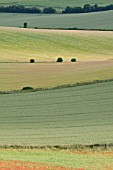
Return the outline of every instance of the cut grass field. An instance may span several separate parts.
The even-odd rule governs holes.
[[[83,6],[85,4],[89,4],[94,5],[96,2],[98,5],[102,5],[100,6],[105,5],[112,4],[113,2],[112,0],[94,0],[96,1],[92,0],[47,0],[49,1],[43,0],[15,0],[17,1],[11,0],[0,0],[0,5],[20,5],[31,6],[46,7],[51,7],[49,6],[54,7],[59,9],[63,9],[67,6]]]
[[[105,12],[88,13],[84,14],[69,14],[45,15],[27,14],[20,14],[4,13],[0,13],[0,26],[15,27],[23,27],[23,23],[26,22],[28,23],[28,27],[35,28],[35,27],[42,28],[71,28],[88,29],[104,29],[108,30],[113,29],[113,23],[112,21],[113,11],[107,11]]]
[[[37,149],[39,150],[34,149],[30,150],[31,149],[24,149],[26,150],[21,149],[15,150],[17,149],[0,149],[0,167],[2,170],[6,170],[6,168],[7,166],[9,170],[15,169],[28,170],[90,170],[113,170],[113,152],[112,150],[106,151],[81,151],[83,152],[76,151],[72,152],[68,150],[45,150]]]
[[[34,88],[50,88],[63,85],[69,84],[73,84],[86,82],[90,82],[96,80],[100,80],[109,79],[113,78],[113,61],[96,61],[92,62],[88,62],[66,63],[59,64],[61,63],[33,63],[35,64],[27,63],[0,63],[0,91],[21,90],[22,88],[26,86],[30,86]]]
[[[40,91],[28,93],[0,94],[0,144],[13,145],[35,145],[42,146],[49,145],[82,144],[107,144],[112,143],[113,139],[113,134],[112,136],[113,128],[113,109],[112,105],[113,101],[113,81],[107,82],[90,85],[86,85],[75,87],[52,90]]]
[[[27,62],[32,58],[34,58],[37,62],[40,61],[55,61],[59,57],[63,57],[65,62],[66,61],[70,61],[71,58],[77,58],[77,61],[84,60],[102,60],[113,59],[113,47],[112,49],[113,42],[113,35],[112,31],[106,32],[108,31],[77,31],[55,30],[42,30],[28,29],[0,27],[0,62]]]

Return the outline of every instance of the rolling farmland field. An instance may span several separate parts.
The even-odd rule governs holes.
[[[41,28],[72,28],[76,27],[80,29],[105,29],[112,30],[113,28],[112,15],[113,17],[113,11],[107,11],[105,12],[86,13],[84,14],[60,14],[48,15],[26,14],[22,14],[0,13],[0,26],[15,27],[23,27],[23,23],[26,22],[28,23],[28,27],[32,28],[36,27]]]
[[[113,78],[112,73],[113,75],[113,62],[112,60],[110,61],[95,61],[91,62],[87,61],[74,63],[68,63],[70,62],[64,63],[36,63],[32,64],[28,63],[0,63],[0,91],[8,91],[19,90],[26,86],[30,86],[34,88],[50,88],[63,85],[80,83],[87,82],[91,82],[95,80],[102,80],[109,79]]]
[[[33,58],[37,61],[43,61],[41,62],[50,61],[55,61],[59,57],[63,57],[65,62],[66,61],[70,61],[71,58],[77,58],[78,61],[83,60],[104,60],[113,59],[113,35],[112,31],[106,32],[108,31],[77,31],[55,30],[40,30],[28,29],[0,27],[0,62],[27,62],[30,60],[29,59]]]
[[[113,170],[113,106],[113,31],[77,31],[33,29],[12,28],[15,27],[22,27],[24,22],[28,22],[28,27],[49,28],[64,28],[75,27],[89,29],[113,29],[112,19],[113,11],[97,13],[65,15],[49,15],[15,14],[6,14],[0,13],[0,26],[7,26],[5,27],[0,27],[0,170],[7,170],[5,169],[14,170],[18,169],[25,170]],[[66,0],[60,1],[53,0],[44,1],[18,0],[15,2],[11,0],[0,0],[0,5],[14,5],[37,6],[41,8],[49,6],[55,7],[59,11],[63,9],[67,6],[82,6],[87,3],[102,5],[112,4],[112,0],[94,0]],[[26,86],[30,86],[34,88],[42,88],[42,90],[26,91],[14,91],[19,90]],[[85,86],[85,82],[92,82],[96,80],[104,80],[99,83],[93,83]],[[64,63],[56,63],[57,57],[63,57]],[[100,147],[87,148],[86,145],[95,145],[96,143]],[[69,62],[72,58],[76,58],[78,62],[74,63]],[[36,63],[29,63],[31,58],[35,59]],[[75,83],[84,83],[78,86]],[[63,86],[59,88],[56,86]]]
[[[0,87],[0,91],[20,90],[23,86],[31,86],[35,88],[49,88],[61,85],[68,84],[75,84],[79,82],[87,82],[97,80],[101,80],[113,78],[112,76],[113,70],[113,50],[112,46],[113,42],[113,36],[112,32],[108,32],[102,31],[103,32],[95,31],[78,31],[44,30],[21,29],[17,28],[7,28],[1,27],[0,30],[0,76],[1,80]],[[65,63],[56,63],[57,57],[63,57]],[[31,58],[34,58],[37,63],[32,64],[28,63]],[[71,58],[77,58],[77,63],[70,63]]]
[[[47,0],[49,1],[43,0],[15,0],[17,1],[11,0],[0,0],[0,5],[20,5],[31,6],[46,7],[50,6],[53,7],[60,9],[64,9],[67,6],[83,6],[85,4],[90,4],[94,5],[96,3],[99,5],[108,5],[113,3],[113,1],[111,0],[94,0],[96,1],[92,0]]]
[[[113,139],[113,134],[112,136],[113,128],[113,109],[112,105],[113,101],[113,81],[109,82],[101,83],[91,85],[87,85],[75,87],[52,90],[40,91],[29,93],[0,94],[0,144],[23,145],[52,145],[75,144],[99,144],[112,143]]]
[[[16,28],[12,28],[0,27],[0,148],[0,170],[6,170],[7,166],[10,170],[14,169],[29,170],[93,170],[113,170],[113,150],[107,146],[113,143],[113,109],[112,105],[113,101],[113,81],[104,81],[100,83],[80,86],[74,86],[77,83],[91,82],[97,80],[113,79],[113,35],[112,31],[77,31],[55,30],[40,30]],[[112,12],[104,12],[102,13],[81,15],[81,24],[84,20],[83,26],[87,20],[90,24],[86,27],[99,28],[107,28],[111,22]],[[29,21],[33,24],[35,15],[29,15],[7,14],[0,14],[1,18],[4,17],[7,27],[13,20],[16,25],[17,23],[16,19],[18,15],[19,23],[23,24],[29,17]],[[35,19],[39,17],[43,17],[42,26],[45,20],[49,23],[51,27],[68,26],[65,20],[66,16],[62,15],[63,18],[60,20],[60,15],[53,15],[51,20],[48,15],[42,16],[37,15]],[[77,150],[76,146],[81,144],[82,145],[106,144],[107,148],[96,148],[90,149],[88,148]],[[30,86],[34,88],[52,88],[50,89],[29,92],[25,91],[17,93],[12,90],[19,90],[26,86]],[[10,144],[13,148],[16,144],[24,148],[25,147],[30,146],[47,147],[47,149],[17,149],[7,148]],[[67,15],[67,18],[70,23],[69,28],[74,21],[74,17],[78,18],[78,25],[79,23],[79,15]],[[71,85],[74,87],[69,87],[56,89],[52,89],[54,86]],[[76,148],[70,149],[58,149],[59,147],[68,145]],[[58,57],[62,57],[65,61],[62,63],[57,63],[55,62]],[[97,23],[92,18],[96,16],[101,18]],[[32,57],[37,62],[32,64],[28,62]],[[70,62],[71,58],[76,58],[78,62],[74,63]],[[101,22],[105,16],[106,16],[110,19],[105,22]],[[51,24],[55,19],[57,22],[52,25]],[[90,18],[83,20],[86,15]],[[7,91],[12,91],[14,92],[8,94]],[[8,19],[12,17],[12,21]],[[92,19],[92,23],[88,21]],[[6,94],[2,94],[4,90]],[[6,144],[6,148],[2,147]],[[3,18],[0,22],[3,23]],[[97,25],[99,21],[101,24]],[[46,146],[52,146],[50,148]],[[39,25],[41,24],[40,20]]]

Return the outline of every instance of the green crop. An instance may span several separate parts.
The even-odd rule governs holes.
[[[1,13],[0,16],[0,26],[15,27],[23,27],[23,23],[26,22],[28,23],[28,27],[33,28],[37,27],[38,28],[69,28],[88,29],[104,29],[108,30],[113,29],[113,24],[112,19],[113,11],[107,11],[105,12],[100,12],[81,14],[69,14],[45,15],[27,14],[19,14]]]
[[[107,82],[103,83],[91,85],[87,85],[69,88],[57,89],[55,90],[41,91],[29,93],[20,93],[0,95],[0,144],[25,145],[52,145],[75,144],[95,144],[112,143],[113,139],[112,133],[113,131],[113,109],[112,105],[113,101],[113,82]]]

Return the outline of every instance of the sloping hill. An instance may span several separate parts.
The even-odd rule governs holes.
[[[46,145],[69,144],[82,144],[111,143],[113,140],[113,134],[112,136],[113,128],[113,109],[112,105],[113,101],[113,81],[109,82],[101,83],[97,84],[80,86],[76,87],[66,88],[55,90],[39,91],[32,93],[18,93],[12,94],[0,95],[0,144],[4,144],[35,145]]]
[[[55,61],[59,57],[63,57],[65,61],[69,61],[70,59],[74,57],[78,60],[103,60],[112,59],[113,57],[113,52],[112,48],[113,42],[113,35],[112,31],[110,32],[100,31],[102,32],[96,31],[76,31],[54,30],[38,30],[28,29],[6,28],[2,28],[1,26],[0,31],[0,61],[3,62],[11,62],[9,61],[18,62],[28,62],[30,58],[34,57],[36,61]]]
[[[112,15],[113,17],[113,11],[107,11],[105,12],[86,13],[84,14],[70,14],[44,15],[26,14],[20,14],[2,13],[0,15],[0,26],[15,27],[23,27],[23,23],[26,22],[28,23],[28,27],[33,28],[37,27],[38,28],[71,28],[88,29],[103,29],[112,30],[113,28]]]

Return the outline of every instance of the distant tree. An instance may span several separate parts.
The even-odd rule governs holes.
[[[89,4],[85,4],[83,8],[83,11],[86,12],[91,12],[91,5]]]
[[[71,61],[72,62],[76,62],[76,58],[72,58]]]
[[[64,13],[73,13],[73,8],[68,6],[67,6],[65,10],[61,12]]]
[[[27,86],[25,87],[23,87],[22,90],[33,90],[33,87]]]
[[[56,62],[63,62],[63,59],[62,58],[58,58]]]
[[[23,23],[23,28],[27,28],[28,27],[28,23],[26,22]]]
[[[49,8],[44,8],[43,11],[43,13],[48,14],[50,14],[57,13],[56,9],[55,9],[51,7],[47,7]]]
[[[30,59],[30,63],[35,63],[35,60],[34,59]]]

